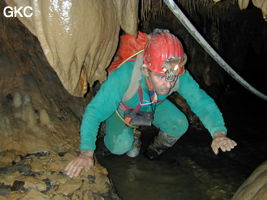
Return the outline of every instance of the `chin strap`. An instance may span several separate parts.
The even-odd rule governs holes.
[[[148,78],[147,77],[146,81],[149,91],[150,99],[152,103],[158,103],[162,101],[158,100],[158,98],[157,94],[154,89],[153,85],[150,79]]]

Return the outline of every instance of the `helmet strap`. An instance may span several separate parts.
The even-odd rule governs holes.
[[[150,79],[150,77],[147,77],[146,80],[147,85],[149,90],[150,91],[154,90],[154,87]]]
[[[152,83],[150,79],[150,76],[146,78],[146,82],[149,90],[150,98],[152,102],[157,102],[158,101],[158,97],[156,91],[155,91]]]

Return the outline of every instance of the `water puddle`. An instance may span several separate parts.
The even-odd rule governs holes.
[[[229,136],[237,142],[238,146],[230,152],[220,153],[217,156],[213,154],[210,148],[211,138],[208,132],[191,129],[181,138],[173,148],[168,151],[157,160],[152,161],[148,159],[142,154],[136,158],[130,158],[125,155],[121,156],[110,155],[106,157],[98,156],[100,163],[108,169],[110,177],[114,183],[118,193],[123,200],[145,200],[149,199],[164,200],[175,200],[179,199],[184,200],[230,200],[239,187],[246,179],[266,158],[267,149],[266,146],[266,134],[262,134],[266,129],[266,115],[258,110],[266,109],[266,102],[261,102],[253,97],[256,103],[252,103],[253,107],[249,107],[247,101],[240,102],[240,99],[247,99],[248,93],[243,97],[234,97],[224,100],[223,112],[227,124]],[[156,130],[151,129],[149,135]],[[145,144],[141,149],[144,150]]]
[[[145,156],[141,155],[138,157],[133,159],[126,156],[115,156],[111,155],[101,160],[102,164],[111,172],[110,177],[113,181],[116,188],[120,196],[124,200],[145,200],[149,199],[166,200],[188,199],[193,200],[205,200],[208,198],[201,191],[201,187],[199,187],[199,180],[196,179],[192,173],[189,173],[178,166],[175,162],[171,164],[161,160],[148,160]]]

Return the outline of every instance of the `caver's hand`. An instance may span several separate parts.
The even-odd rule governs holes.
[[[218,153],[220,148],[223,152],[227,151],[231,151],[231,149],[232,149],[238,144],[235,141],[227,137],[225,133],[223,132],[219,132],[215,134],[212,142],[211,147],[213,151],[217,156]]]
[[[71,178],[79,176],[79,175],[83,169],[87,171],[94,165],[94,161],[93,154],[95,153],[88,151],[81,151],[80,155],[76,158],[71,161],[66,167],[64,170],[67,175]]]

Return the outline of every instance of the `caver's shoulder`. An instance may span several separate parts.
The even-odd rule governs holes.
[[[118,84],[128,85],[129,81],[130,82],[134,65],[135,62],[127,62],[111,73],[108,77],[107,82],[114,84]],[[123,85],[119,85],[121,86]]]
[[[132,70],[133,72],[134,64],[136,62],[127,62],[125,63],[114,71],[115,72],[113,72],[108,76],[131,76]]]

